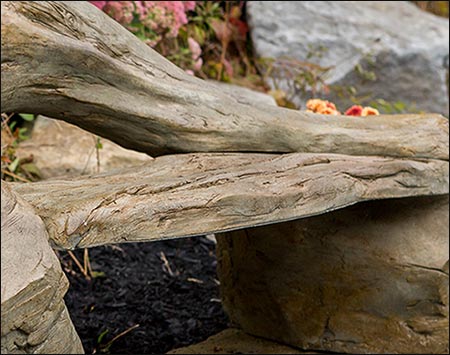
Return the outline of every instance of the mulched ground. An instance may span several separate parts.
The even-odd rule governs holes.
[[[70,281],[71,285],[66,295],[65,300],[73,322],[83,343],[86,353],[141,354],[164,353],[172,349],[200,342],[228,327],[228,320],[219,301],[219,289],[216,270],[215,243],[204,237],[195,237],[149,243],[130,243],[89,249],[89,256],[93,270],[99,272],[98,276],[89,281],[84,277],[67,252],[59,252],[63,267]],[[74,253],[79,261],[83,263],[83,251],[78,249]]]

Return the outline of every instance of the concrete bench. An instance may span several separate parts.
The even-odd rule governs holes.
[[[2,353],[78,353],[84,351],[62,300],[68,286],[52,248],[71,249],[134,241],[150,241],[215,233],[218,240],[219,273],[224,307],[236,325],[249,335],[267,338],[267,352],[274,341],[305,351],[363,353],[448,353],[448,164],[449,152],[448,119],[436,114],[372,116],[368,118],[318,115],[253,102],[189,75],[173,65],[87,2],[18,2],[2,1],[2,112],[30,112],[64,120],[128,148],[158,157],[140,166],[77,178],[49,180],[30,184],[2,183]]]

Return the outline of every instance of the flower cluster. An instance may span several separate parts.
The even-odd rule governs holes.
[[[307,112],[322,114],[333,115],[339,115],[341,114],[337,109],[334,103],[330,102],[326,100],[316,99],[309,99],[306,104]],[[345,111],[344,115],[355,116],[360,116],[379,115],[378,110],[372,107],[366,106],[368,107],[363,107],[359,105],[354,105]]]
[[[89,1],[94,5],[102,10],[124,26],[129,30],[145,40],[147,44],[153,47],[157,45],[163,38],[173,38],[177,37],[180,27],[188,23],[188,19],[186,13],[195,9],[196,1]]]
[[[311,99],[306,103],[307,111],[307,112],[311,112],[315,113],[333,115],[339,115],[340,113],[337,109],[334,103],[330,102],[326,100],[316,99]]]
[[[356,116],[362,116],[379,115],[379,111],[378,110],[374,108],[369,106],[363,107],[359,105],[354,105],[345,111],[345,115]]]

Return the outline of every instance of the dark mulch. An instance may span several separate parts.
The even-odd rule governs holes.
[[[93,271],[106,273],[104,277],[99,276],[88,282],[66,252],[60,252],[60,258],[71,285],[66,295],[65,300],[75,326],[82,340],[86,353],[143,354],[164,353],[172,349],[196,343],[228,327],[228,321],[219,301],[219,290],[216,272],[215,243],[203,237],[196,237],[148,243],[132,243],[88,249]],[[136,324],[140,325],[112,342],[109,348],[105,347],[113,338]],[[83,262],[83,250],[76,250],[75,254],[79,260]],[[170,271],[164,261],[164,256],[168,263]]]

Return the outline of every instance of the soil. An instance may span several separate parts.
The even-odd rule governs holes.
[[[228,327],[228,321],[219,299],[219,285],[216,274],[215,242],[203,237],[177,239],[148,243],[133,243],[99,247],[89,249],[89,259],[96,278],[86,279],[67,252],[58,253],[71,284],[65,300],[75,327],[82,341],[86,354],[99,353],[141,354],[164,353],[172,349],[200,342]],[[83,263],[83,250],[73,251],[78,260]]]

